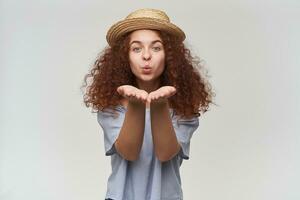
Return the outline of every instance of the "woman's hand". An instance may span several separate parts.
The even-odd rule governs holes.
[[[141,102],[146,103],[147,101],[148,93],[144,90],[142,90],[130,85],[122,85],[117,88],[117,92],[125,98],[134,103],[139,103]]]
[[[176,88],[172,86],[165,86],[161,87],[155,91],[152,92],[148,94],[147,101],[147,102],[151,103],[152,102],[158,102],[156,103],[163,102],[167,102],[167,99],[172,96],[176,93]]]

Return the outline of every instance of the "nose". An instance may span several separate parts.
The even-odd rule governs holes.
[[[151,59],[151,55],[150,51],[146,49],[143,54],[144,55],[142,55],[144,60],[148,60]]]

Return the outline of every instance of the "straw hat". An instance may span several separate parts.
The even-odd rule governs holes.
[[[175,24],[171,23],[169,18],[166,13],[160,10],[156,9],[144,8],[146,9],[140,9],[136,10],[131,13],[123,20],[119,21],[110,27],[107,33],[106,38],[107,41],[110,46],[121,36],[126,33],[136,30],[143,29],[152,29],[165,31],[178,37],[179,40],[184,41],[185,37],[185,33],[178,27]]]

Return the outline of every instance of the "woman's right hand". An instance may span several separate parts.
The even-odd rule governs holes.
[[[130,102],[137,103],[141,103],[141,102],[146,104],[147,100],[148,94],[145,90],[142,90],[130,85],[122,85],[117,88],[117,92],[125,98],[129,100]]]

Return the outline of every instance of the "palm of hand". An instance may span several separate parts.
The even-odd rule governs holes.
[[[159,102],[166,101],[169,97],[173,96],[176,92],[176,91],[175,87],[171,86],[164,86],[148,94],[147,101],[150,102]]]
[[[144,103],[149,102],[147,103],[155,102],[159,102],[167,100],[167,98],[171,97],[172,96],[176,93],[176,91],[175,87],[169,86],[164,86],[148,94],[145,90],[142,90],[130,85],[122,85],[117,88],[117,92],[121,95],[123,96],[130,101],[137,102],[141,101]]]
[[[130,101],[134,102],[138,102],[141,101],[145,103],[147,101],[148,93],[144,90],[142,90],[130,85],[122,85],[117,88],[117,92],[124,97]]]

